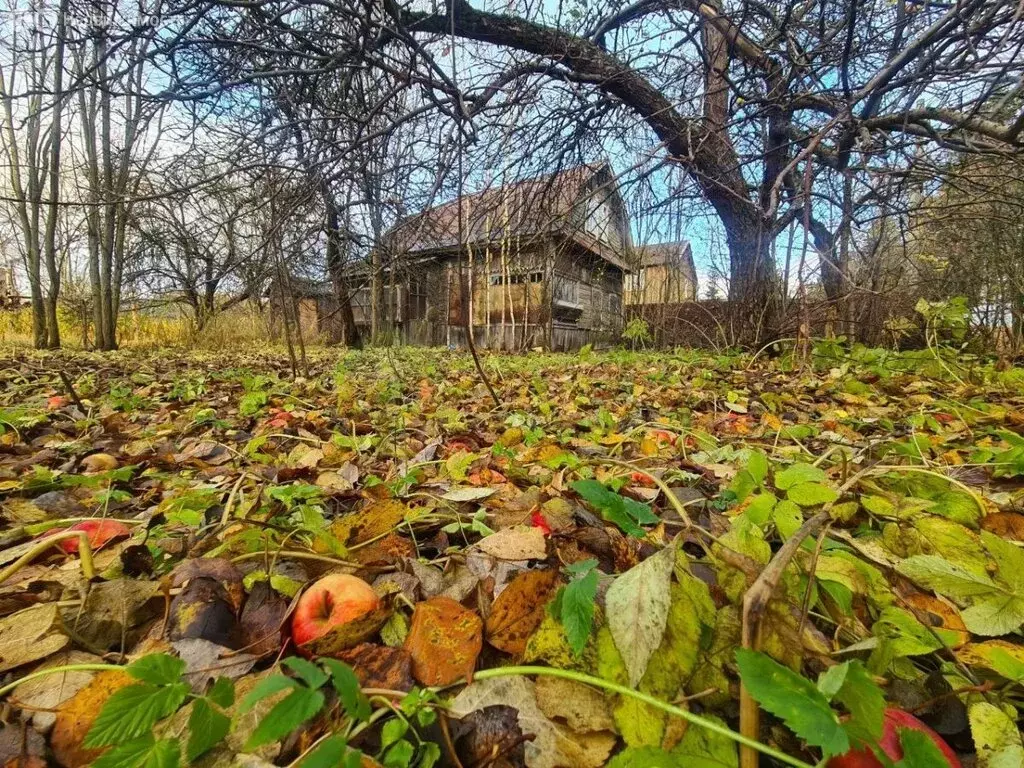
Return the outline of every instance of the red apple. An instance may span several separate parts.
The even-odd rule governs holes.
[[[113,540],[128,537],[131,533],[130,527],[118,521],[103,519],[92,519],[82,521],[66,529],[52,529],[43,536],[49,536],[66,531],[85,531],[91,550],[96,551],[105,546]],[[58,545],[67,554],[75,554],[79,552],[80,541],[78,537],[63,539]]]
[[[961,768],[961,764],[957,756],[940,735],[914,716],[900,709],[894,708],[887,708],[884,713],[883,733],[878,746],[889,759],[896,761],[903,759],[903,752],[900,742],[900,730],[907,729],[918,731],[926,734],[938,748],[945,758],[949,768]],[[826,768],[884,768],[883,764],[869,749],[852,750],[844,755],[831,758]]]
[[[291,632],[293,641],[299,646],[319,638],[336,626],[349,622],[377,609],[380,605],[380,598],[369,584],[355,576],[344,574],[330,574],[320,579],[301,595],[292,617]]]

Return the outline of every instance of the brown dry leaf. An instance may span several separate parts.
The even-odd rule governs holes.
[[[496,598],[486,622],[487,641],[496,648],[514,655],[521,655],[525,651],[527,640],[543,620],[546,605],[555,594],[559,581],[558,571],[552,570],[527,571],[516,576]]]
[[[244,650],[258,656],[278,652],[282,643],[282,630],[288,611],[289,603],[273,589],[267,581],[259,581],[254,584],[240,618]]]
[[[229,594],[221,582],[207,577],[201,577],[192,580],[172,601],[167,636],[171,641],[197,637],[230,648],[239,648],[242,643],[242,635]]]
[[[937,627],[958,633],[958,639],[952,647],[957,648],[970,641],[970,634],[967,630],[958,610],[953,606],[937,597],[922,593],[907,595],[904,600],[920,621],[928,626]]]
[[[87,641],[92,647],[106,650],[120,647],[126,643],[131,644],[136,639],[131,636],[130,631],[163,614],[165,602],[158,582],[124,579],[93,584],[84,603],[79,607],[71,607],[64,610],[63,617],[64,623],[74,635]]]
[[[404,503],[396,499],[379,501],[336,520],[331,526],[331,532],[344,546],[351,546],[384,536],[393,531],[405,518],[409,508]]]
[[[982,529],[1007,539],[1018,541],[1024,541],[1024,514],[1013,512],[996,512],[982,517],[980,523]]]
[[[416,557],[416,549],[412,542],[407,538],[396,533],[391,533],[378,540],[374,541],[351,552],[349,558],[363,565],[389,565],[408,558]]]
[[[57,605],[50,603],[31,607],[8,616],[0,620],[0,673],[46,657],[63,649],[70,640],[63,630]]]
[[[424,685],[448,685],[471,675],[482,647],[483,623],[479,616],[450,598],[436,597],[416,605],[409,634],[404,647],[410,652],[413,662],[413,673],[417,681]]]
[[[205,577],[219,582],[224,588],[233,606],[236,610],[240,608],[245,598],[245,593],[243,585],[243,574],[231,561],[225,558],[189,558],[181,562],[172,573],[172,587],[179,587],[195,579]]]
[[[462,718],[473,711],[497,704],[512,706],[518,711],[518,724],[524,734],[534,734],[534,740],[525,744],[526,765],[530,768],[597,768],[604,765],[618,738],[610,732],[578,734],[551,721],[537,705],[534,683],[524,677],[494,678],[478,681],[466,687],[452,702],[451,713]]]
[[[191,638],[172,642],[171,646],[178,657],[186,663],[185,679],[196,693],[203,693],[209,683],[219,677],[224,677],[235,680],[250,672],[255,665],[258,657],[248,653],[239,653],[202,639]]]
[[[333,627],[325,634],[300,646],[303,653],[315,656],[337,657],[343,652],[365,642],[378,633],[393,613],[394,607],[394,594],[382,596],[379,607],[352,620]]]
[[[337,657],[352,666],[362,687],[404,691],[409,691],[414,685],[412,674],[412,661],[410,653],[402,648],[395,648],[369,643],[362,643],[337,655]]]
[[[476,546],[485,553],[497,559],[514,561],[532,559],[544,559],[547,555],[547,549],[545,537],[540,528],[524,525],[518,525],[503,529],[482,539]]]
[[[525,768],[525,739],[518,723],[518,711],[511,706],[496,704],[472,712],[455,724],[455,745],[458,756],[463,765],[486,765],[492,768]]]
[[[90,765],[106,748],[87,749],[82,746],[82,742],[108,698],[119,689],[139,682],[125,672],[117,671],[105,671],[98,674],[83,688],[61,706],[57,714],[51,740],[51,747],[58,762],[66,768],[77,768]]]
[[[19,686],[11,693],[12,700],[31,714],[32,725],[37,731],[45,732],[54,726],[58,707],[73,696],[90,682],[96,673],[87,671],[66,671],[27,681]],[[58,653],[45,661],[36,671],[73,664],[94,663],[101,663],[103,659],[93,654],[72,650]]]
[[[538,706],[548,718],[564,720],[570,729],[578,733],[590,733],[602,731],[613,731],[615,727],[611,709],[604,695],[599,691],[586,685],[569,680],[554,677],[540,676],[535,683],[535,693]]]

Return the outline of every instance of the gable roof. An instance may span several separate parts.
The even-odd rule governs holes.
[[[697,283],[695,266],[689,241],[681,240],[680,241],[652,244],[637,247],[640,267],[649,267],[665,265],[679,269],[695,287]]]
[[[457,249],[462,241],[471,245],[498,242],[509,237],[530,238],[558,234],[570,237],[622,269],[629,269],[622,252],[617,253],[584,231],[579,203],[591,196],[600,200],[609,199],[626,216],[608,163],[582,165],[549,174],[483,190],[458,199],[436,206],[400,220],[384,235],[384,243],[391,250],[408,255]],[[462,217],[461,240],[459,223],[460,208]]]

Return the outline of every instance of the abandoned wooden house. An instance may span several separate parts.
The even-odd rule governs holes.
[[[697,288],[697,277],[690,244],[685,241],[671,242],[636,247],[636,268],[625,279],[625,304],[630,305],[664,305],[696,300]]]
[[[554,350],[572,350],[589,343],[606,344],[618,342],[623,324],[623,277],[629,270],[632,248],[628,217],[611,168],[605,163],[575,167],[558,173],[493,188],[424,211],[398,222],[381,240],[384,291],[383,313],[399,341],[411,344],[462,346],[466,344],[465,329],[468,318],[478,347],[513,350],[542,346]],[[369,325],[369,290],[365,280],[353,291],[353,307],[357,324]]]

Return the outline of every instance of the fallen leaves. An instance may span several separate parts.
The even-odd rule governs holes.
[[[482,552],[500,560],[517,561],[546,558],[547,552],[547,546],[543,531],[538,527],[523,525],[503,529],[483,538],[476,546]]]
[[[618,577],[609,589],[606,598],[608,626],[626,667],[629,685],[635,687],[643,676],[650,658],[662,641],[671,602],[670,583],[675,557],[675,546],[669,546]]]
[[[228,735],[201,759],[211,764],[295,763],[311,745],[326,744],[343,760],[336,727],[361,686],[377,690],[410,724],[384,711],[362,742],[379,765],[430,760],[434,706],[423,686],[461,684],[481,669],[519,662],[577,671],[669,703],[686,696],[724,728],[735,729],[736,659],[744,592],[787,539],[826,505],[832,520],[821,537],[803,542],[764,613],[762,648],[792,673],[762,695],[803,680],[824,724],[876,700],[834,691],[835,679],[810,677],[859,658],[888,696],[944,697],[924,718],[959,706],[957,746],[968,744],[967,713],[979,754],[992,765],[1018,758],[1016,699],[1009,693],[1024,680],[1024,563],[1017,542],[1024,541],[1024,458],[1019,381],[984,366],[962,385],[923,370],[921,359],[871,349],[838,358],[816,352],[803,368],[784,357],[681,354],[492,357],[503,408],[494,410],[465,356],[421,349],[338,355],[309,349],[311,376],[292,380],[276,354],[129,353],[65,358],[89,414],[78,411],[39,367],[0,368],[0,563],[12,564],[58,524],[87,531],[98,575],[86,585],[75,562],[52,547],[0,589],[0,667],[18,676],[58,662],[97,658],[85,651],[169,655],[186,664],[181,684],[201,698],[234,679],[240,700],[273,675],[309,688],[296,699],[311,715],[268,732],[261,724],[292,688],[262,698],[244,715],[236,705],[189,702],[156,728],[187,734],[191,715],[212,740],[231,719]],[[449,723],[463,765],[560,766],[736,765],[734,742],[630,696],[554,677],[482,679],[452,692],[464,722]],[[274,664],[296,650],[282,631],[300,587],[336,570],[357,576],[389,598],[381,609],[301,650],[305,658]],[[89,672],[34,679],[16,689],[8,704],[64,709],[95,680]],[[777,724],[761,736],[806,760],[823,728],[800,728],[803,744]],[[313,714],[328,659],[350,664],[349,679]],[[174,748],[162,738],[137,747],[156,757]],[[41,729],[61,714],[36,712],[33,721]],[[71,738],[63,736],[69,759],[83,760]]]
[[[84,687],[58,708],[50,744],[56,758],[64,768],[80,768],[88,765],[105,750],[87,748],[82,744],[105,703],[114,693],[138,682],[122,671],[105,671],[99,673]]]
[[[64,630],[57,604],[51,603],[31,607],[0,619],[0,673],[47,657],[65,648],[70,641]]]
[[[522,573],[510,582],[494,601],[485,625],[487,641],[494,647],[513,655],[521,655],[525,652],[527,641],[543,620],[547,604],[553,597],[559,581],[557,570],[535,570]]]
[[[465,608],[451,598],[435,597],[417,604],[414,611],[410,630],[404,646],[412,658],[412,668],[415,679],[423,685],[443,686],[471,676],[482,647],[483,622],[477,614]]]

